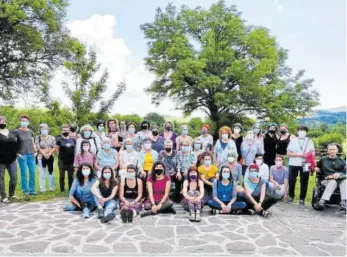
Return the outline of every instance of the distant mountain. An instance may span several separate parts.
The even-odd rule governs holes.
[[[298,120],[299,123],[304,124],[305,124],[310,127],[318,127],[323,123],[324,123],[330,126],[340,123],[346,124],[346,106],[342,106],[344,107],[331,108],[322,110],[316,110],[311,114],[304,118]]]

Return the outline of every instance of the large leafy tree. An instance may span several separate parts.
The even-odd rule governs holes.
[[[91,115],[93,108],[99,108],[96,114],[96,118],[105,118],[105,114],[111,110],[115,102],[124,91],[126,87],[125,83],[122,82],[115,86],[115,90],[108,99],[104,99],[104,94],[107,89],[107,85],[108,73],[105,69],[101,74],[100,78],[95,78],[99,75],[100,65],[97,61],[96,53],[91,49],[88,53],[78,50],[72,58],[64,63],[67,73],[71,79],[71,83],[63,82],[63,87],[67,96],[72,101],[72,109],[75,115],[76,122],[81,125],[90,121]]]
[[[146,120],[150,122],[151,124],[159,126],[161,128],[164,124],[165,120],[163,116],[155,112],[150,112],[152,113],[148,113],[144,118],[144,120]]]
[[[63,25],[67,4],[67,0],[0,0],[0,99],[10,101],[22,94],[34,90],[45,73],[51,72],[58,66],[62,64],[66,58],[69,58],[71,49],[79,46],[79,42],[75,39],[70,37],[68,31]]]
[[[183,6],[179,12],[171,3],[164,10],[157,8],[154,22],[143,24],[141,27],[148,42],[148,55],[145,59],[146,67],[156,74],[156,80],[145,90],[152,95],[153,103],[158,104],[167,96],[176,101],[176,108],[188,114],[195,110],[202,110],[218,127],[224,124],[242,120],[247,115],[251,115],[261,120],[285,121],[293,120],[298,116],[303,116],[318,103],[318,93],[312,89],[312,79],[305,79],[303,70],[294,75],[292,70],[286,66],[287,51],[279,46],[275,39],[265,27],[247,25],[234,5],[228,8],[222,0],[207,10],[200,7],[193,9]]]

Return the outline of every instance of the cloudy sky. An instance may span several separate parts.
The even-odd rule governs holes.
[[[321,94],[321,108],[339,107],[345,105],[346,87],[346,79],[345,75],[346,67],[346,0],[340,0],[261,0],[225,0],[228,5],[235,4],[242,13],[242,17],[250,24],[262,25],[270,29],[272,34],[275,35],[280,45],[290,51],[288,63],[294,70],[305,68],[307,76],[315,79],[315,86]],[[143,59],[147,54],[147,49],[143,34],[139,27],[143,23],[153,21],[156,7],[165,7],[169,1],[178,6],[185,4],[191,7],[199,5],[207,7],[216,2],[211,0],[174,0],[170,1],[160,0],[141,1],[143,0],[70,0],[70,4],[67,14],[67,25],[73,36],[77,37],[88,45],[94,47],[103,66],[109,70],[110,76],[108,83],[110,92],[115,84],[122,80],[126,80],[127,90],[116,103],[112,113],[130,114],[135,113],[143,115],[151,111],[155,111],[165,115],[179,116],[181,112],[173,110],[174,106],[172,102],[168,100],[164,101],[158,109],[151,104],[150,97],[144,94],[144,89],[153,81],[153,75],[146,70],[143,64]],[[70,105],[61,89],[61,82],[65,77],[59,70],[52,82],[52,95],[60,98],[65,104]]]

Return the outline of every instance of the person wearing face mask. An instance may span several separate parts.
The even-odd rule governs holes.
[[[7,120],[5,116],[0,116],[0,197],[2,202],[7,204],[12,201],[15,197],[14,195],[17,182],[17,168],[16,161],[18,149],[16,137],[14,131],[10,131],[7,127]],[[7,169],[10,178],[9,183],[9,199],[6,194],[5,183],[5,170]]]
[[[20,128],[15,130],[15,134],[17,139],[18,149],[17,158],[20,169],[21,177],[21,185],[22,191],[24,195],[36,195],[35,188],[35,171],[37,150],[34,141],[34,135],[32,131],[28,128],[30,119],[27,115],[22,115],[20,119]],[[27,173],[27,167],[29,170],[29,186],[28,188]]]
[[[186,124],[182,124],[180,128],[181,130],[181,135],[179,135],[176,139],[176,150],[178,151],[180,150],[181,142],[184,141],[188,141],[190,146],[192,146],[193,142],[193,138],[192,137],[188,135],[188,125]]]
[[[203,124],[201,130],[201,135],[196,139],[200,139],[200,140],[202,143],[202,147],[203,151],[208,151],[212,152],[213,150],[213,137],[209,133],[210,126],[207,124]]]
[[[119,124],[117,119],[109,119],[106,124],[107,125],[107,129],[106,136],[110,138],[111,140],[112,138],[115,134],[116,134],[118,130]]]
[[[203,148],[203,144],[200,138],[199,137],[195,139],[193,143],[193,152],[197,160],[197,166],[200,166],[201,165],[202,157],[202,153],[204,152]]]
[[[158,162],[153,165],[153,169],[150,176],[149,176],[147,181],[148,195],[147,199],[144,204],[145,211],[141,213],[141,217],[151,215],[155,215],[159,213],[163,213],[168,212],[175,214],[176,212],[173,206],[173,201],[169,200],[169,196],[171,184],[169,176],[165,175],[165,170],[164,165],[160,162]]]
[[[261,154],[260,144],[256,144],[254,137],[253,132],[254,131],[248,131],[241,145],[241,152],[242,158],[239,163],[242,165],[242,173],[244,176],[248,166],[253,163],[253,162],[255,158],[256,154]]]
[[[81,143],[80,148],[81,146],[80,153],[77,153],[75,156],[73,167],[77,170],[79,166],[83,163],[88,163],[94,168],[96,164],[96,154],[90,151],[91,148],[90,143],[88,140],[83,140]]]
[[[219,214],[238,214],[242,212],[247,206],[245,202],[241,201],[237,201],[236,184],[233,179],[231,171],[229,167],[223,165],[220,170],[218,178],[213,183],[213,198],[207,202],[211,209],[212,214],[216,214],[216,210],[219,210]]]
[[[267,133],[265,133],[264,138],[264,163],[265,163],[269,166],[273,166],[275,163],[276,152],[279,136],[278,138],[277,131],[277,124],[273,123],[270,123],[267,128]]]
[[[74,167],[73,169],[75,148],[76,146],[76,141],[74,138],[70,138],[70,126],[66,124],[61,127],[61,135],[57,137],[56,144],[56,151],[59,155],[58,156],[59,180],[59,183],[61,192],[65,192],[65,174],[67,171],[69,191],[73,182]]]
[[[284,157],[288,156],[287,155],[287,148],[289,144],[290,140],[294,139],[295,137],[295,136],[290,134],[288,130],[288,126],[285,124],[281,124],[279,129],[280,133],[280,135],[279,139],[277,143],[277,147],[276,151],[277,155],[281,155]]]
[[[278,201],[270,196],[266,196],[266,182],[260,178],[259,173],[259,168],[257,164],[253,164],[249,166],[249,172],[248,177],[245,177],[244,184],[245,193],[247,201],[247,208],[250,212],[249,213],[253,214],[257,213],[257,214],[265,218],[269,215],[268,209]]]
[[[143,147],[143,141],[148,138],[151,138],[152,134],[151,130],[150,129],[150,123],[148,121],[144,120],[141,124],[141,131],[139,131],[136,135],[136,140],[140,146],[142,145]]]
[[[212,191],[213,181],[218,178],[218,170],[217,166],[213,165],[212,162],[212,155],[208,152],[204,152],[202,155],[202,165],[198,167],[198,170],[200,177],[204,184],[205,194],[204,198],[206,201],[212,198]]]
[[[93,193],[95,202],[98,210],[98,217],[101,221],[101,223],[106,223],[114,219],[116,215],[117,203],[116,199],[116,195],[118,188],[119,183],[117,179],[115,179],[115,175],[112,166],[104,166],[101,171],[101,175],[99,179],[100,180],[96,180],[91,189],[92,194]]]
[[[87,219],[90,217],[90,213],[96,208],[95,199],[92,193],[91,189],[93,185],[96,181],[95,175],[92,166],[88,163],[82,163],[78,168],[76,172],[76,177],[73,182],[69,194],[69,198],[72,204],[68,205],[63,208],[64,211],[83,211],[83,217]]]
[[[136,124],[132,122],[129,122],[127,125],[127,139],[131,139],[133,143],[133,147],[136,152],[137,152],[141,151],[142,147],[142,146],[138,140],[137,142],[136,129]],[[122,150],[124,150],[124,144],[121,149]]]
[[[287,154],[289,158],[289,195],[288,202],[292,203],[295,196],[295,187],[298,174],[300,171],[300,197],[299,204],[303,206],[306,198],[308,184],[310,171],[306,161],[306,155],[310,152],[314,152],[315,150],[313,142],[310,138],[306,137],[308,130],[307,126],[298,126],[297,131],[298,129],[298,137],[290,141],[287,150]]]
[[[150,138],[152,143],[152,149],[159,153],[163,150],[164,150],[164,141],[165,141],[164,137],[163,137],[159,135],[159,131],[158,126],[156,126],[152,128],[152,134]]]
[[[164,123],[164,132],[161,133],[160,136],[163,136],[165,140],[171,140],[173,143],[173,149],[175,149],[177,148],[176,143],[176,138],[178,137],[177,133],[174,132],[174,124],[172,122],[168,121]]]
[[[75,124],[73,123],[69,125],[69,138],[76,140],[82,136],[79,134],[78,133],[78,126]]]
[[[260,150],[260,153],[263,154],[264,154],[264,138],[262,134],[261,125],[259,123],[255,123],[252,128],[253,134],[254,143],[257,145]]]
[[[218,167],[227,161],[227,154],[230,150],[231,151],[237,152],[237,149],[235,143],[231,138],[232,132],[230,128],[226,126],[223,127],[219,129],[219,138],[216,143],[214,149],[214,162]]]
[[[56,143],[55,137],[49,135],[49,128],[47,124],[40,124],[39,129],[40,135],[36,136],[35,141],[36,147],[38,151],[37,160],[39,171],[39,180],[40,192],[42,193],[46,191],[46,171],[47,169],[49,184],[49,190],[53,192],[55,185],[53,170],[54,171],[54,155]]]
[[[237,153],[233,152],[229,152],[227,156],[228,160],[224,165],[228,166],[230,168],[233,178],[233,179],[237,186],[237,192],[241,191],[240,188],[242,184],[243,179],[242,172],[242,167],[237,161],[237,157],[238,157]]]
[[[234,140],[237,150],[238,157],[237,161],[240,161],[242,157],[241,154],[241,145],[243,140],[243,136],[241,135],[242,129],[242,125],[239,123],[235,123],[233,127],[233,131],[232,138]]]
[[[182,194],[184,198],[182,202],[182,206],[184,210],[188,211],[190,214],[189,220],[193,222],[193,221],[200,222],[201,218],[200,213],[204,204],[203,198],[204,196],[204,183],[199,177],[196,166],[191,166],[188,171],[187,177],[183,184]]]
[[[182,141],[181,144],[181,150],[177,152],[179,163],[178,170],[185,178],[187,175],[187,173],[190,166],[195,165],[196,165],[197,160],[194,153],[191,150],[191,148],[188,141]]]
[[[118,154],[117,150],[111,148],[111,141],[109,138],[105,137],[102,142],[102,146],[101,149],[97,154],[95,169],[97,170],[97,177],[100,178],[101,176],[101,171],[103,167],[108,166],[112,167],[113,171],[117,170],[119,166]]]
[[[126,178],[126,170],[129,165],[134,165],[135,167],[137,166],[138,156],[138,152],[134,150],[133,141],[131,138],[126,138],[124,141],[124,145],[123,145],[125,149],[120,151],[119,157],[120,165],[119,175],[122,179]]]
[[[166,169],[166,175],[170,176],[171,182],[171,190],[173,191],[171,196],[174,202],[179,202],[181,196],[180,193],[182,182],[183,176],[181,172],[179,172],[179,167],[180,165],[177,151],[173,149],[173,142],[168,139],[164,141],[164,145],[165,149],[160,152],[159,155],[158,160],[163,163]]]
[[[141,212],[142,208],[142,203],[141,203],[143,192],[143,184],[141,179],[137,178],[136,173],[136,167],[133,165],[128,165],[126,169],[126,174],[125,179],[121,181],[119,197],[120,201],[120,213],[123,223],[131,223],[133,219]]]
[[[96,140],[100,145],[102,141],[105,137],[106,139],[105,128],[105,122],[101,120],[98,120],[96,123],[96,131],[94,132],[94,136]]]
[[[270,174],[269,167],[268,165],[264,163],[263,155],[261,154],[257,154],[255,155],[254,164],[256,164],[257,165],[259,169],[258,172],[259,177],[267,183],[267,185],[270,178]],[[249,175],[249,166],[248,169],[247,168],[244,178],[245,176],[245,180]]]
[[[82,141],[86,140],[89,141],[90,145],[91,145],[90,150],[92,153],[96,154],[97,152],[101,147],[101,141],[98,141],[93,132],[93,128],[89,125],[86,125],[81,128],[81,138],[78,138],[76,141],[76,154],[81,153],[81,145]]]
[[[127,126],[125,121],[120,121],[119,127],[120,127],[119,131],[114,134],[111,139],[112,143],[112,146],[119,152],[123,145],[124,140],[127,138]]]
[[[288,188],[288,181],[289,175],[288,168],[284,166],[284,159],[282,156],[278,155],[275,160],[275,165],[270,167],[270,187],[272,191],[275,198],[278,199],[284,198],[282,199],[287,202]]]

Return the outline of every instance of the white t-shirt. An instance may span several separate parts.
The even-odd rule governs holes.
[[[129,152],[125,150],[121,151],[120,152],[120,163],[123,165],[127,166],[131,164],[135,165],[136,167],[138,158],[138,152],[134,151]]]
[[[269,167],[267,164],[264,163],[260,166],[259,171],[259,175],[263,180],[268,181],[269,181],[270,176],[270,172]],[[245,177],[244,175],[245,181],[247,177],[248,178],[249,171],[249,167],[248,167],[245,173]]]
[[[204,137],[201,135],[197,138],[200,139],[202,143],[203,149],[204,150],[206,151],[209,144],[211,148],[213,145],[213,139],[212,135],[207,134],[209,135],[206,137]]]
[[[315,151],[314,145],[312,140],[306,137],[303,139],[295,138],[291,140],[287,148],[287,151],[291,151],[291,152],[303,154],[307,154],[308,152]],[[304,158],[298,157],[289,157],[289,165],[292,166],[302,166],[302,164],[304,160]]]

